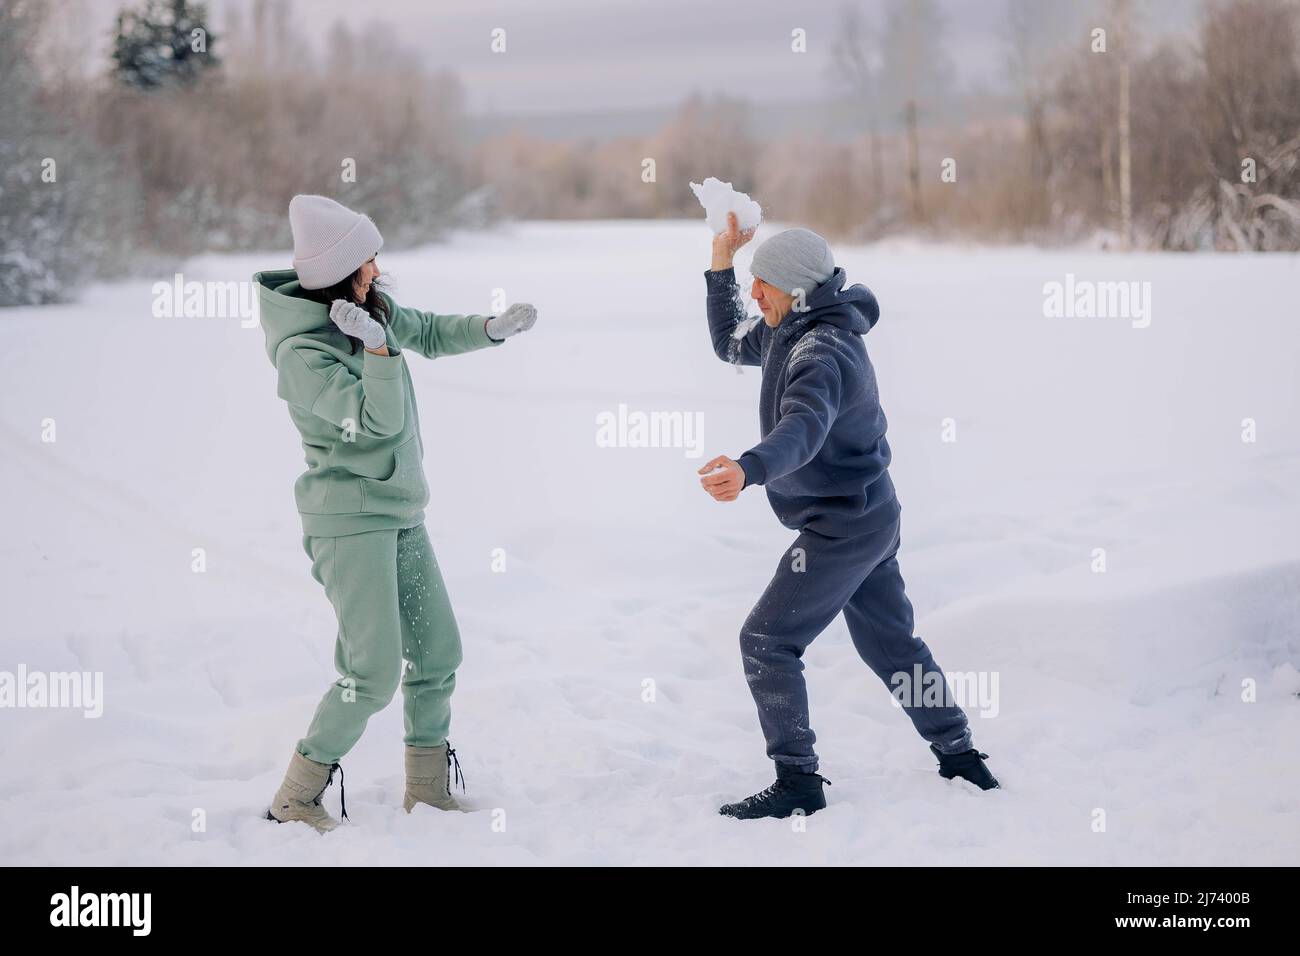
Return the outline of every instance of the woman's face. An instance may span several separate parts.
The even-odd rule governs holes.
[[[353,283],[357,301],[363,303],[369,292],[372,282],[381,275],[376,259],[373,257],[364,263],[355,277]]]

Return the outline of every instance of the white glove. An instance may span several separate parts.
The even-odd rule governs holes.
[[[335,299],[331,305],[329,315],[334,322],[344,333],[361,339],[365,348],[373,350],[382,347],[386,342],[384,328],[364,309],[344,299]]]
[[[537,319],[537,311],[533,305],[525,303],[517,303],[508,307],[501,315],[490,318],[487,322],[485,327],[488,335],[494,339],[500,341],[531,328]]]

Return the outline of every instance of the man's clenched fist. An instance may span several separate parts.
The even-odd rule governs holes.
[[[701,485],[715,500],[727,502],[736,500],[745,483],[745,473],[737,462],[725,456],[718,456],[707,463],[697,471],[702,476]]]

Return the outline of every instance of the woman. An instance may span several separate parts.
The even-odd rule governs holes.
[[[255,275],[267,352],[278,373],[278,391],[302,437],[307,467],[294,489],[313,577],[322,584],[339,620],[334,662],[340,676],[321,699],[306,735],[299,741],[266,817],[279,822],[304,821],[323,833],[338,825],[320,804],[340,760],[359,739],[370,716],[387,705],[401,685],[404,701],[406,787],[403,804],[408,813],[417,802],[457,810],[448,779],[455,752],[449,747],[450,701],[461,656],[460,634],[423,521],[429,494],[422,468],[423,448],[412,381],[402,353],[406,348],[432,359],[494,346],[534,325],[537,311],[529,304],[514,304],[499,316],[439,315],[399,306],[379,287],[381,235],[371,220],[324,196],[298,195],[288,206],[294,245],[293,268]]]

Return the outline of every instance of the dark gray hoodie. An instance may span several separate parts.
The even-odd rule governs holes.
[[[808,530],[830,537],[848,537],[882,529],[899,517],[900,509],[888,471],[891,456],[875,375],[862,338],[880,318],[876,297],[861,283],[844,288],[845,272],[840,268],[806,298],[806,311],[793,311],[773,330],[760,319],[741,335],[737,328],[747,319],[733,269],[706,273],[708,319],[715,352],[723,361],[761,367],[760,422],[762,441],[737,459],[746,474],[746,484],[764,484],[772,508],[783,525],[795,530]]]

